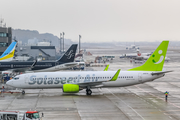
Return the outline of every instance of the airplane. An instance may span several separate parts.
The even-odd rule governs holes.
[[[138,50],[140,48],[135,45],[131,45],[130,47],[126,47],[127,50]]]
[[[52,71],[56,71],[64,69],[71,68],[77,65],[79,63],[74,62],[74,59],[77,47],[77,44],[73,44],[66,52],[63,56],[56,61],[17,61],[1,62],[0,60],[0,71],[5,71],[10,70],[14,72],[26,72],[24,71],[28,72],[30,71],[37,72]]]
[[[133,57],[132,59],[139,60],[146,60],[150,57],[153,52],[149,53],[141,53],[140,50],[137,50],[137,57]],[[166,63],[167,62],[171,59],[166,56],[165,59]]]
[[[137,53],[132,53],[130,54],[123,54],[119,57],[122,58],[128,58],[133,59],[131,58],[137,57]]]
[[[11,80],[6,83],[8,85],[17,88],[21,88],[22,90],[22,94],[26,94],[25,93],[24,89],[43,89],[58,88],[62,88],[63,92],[66,93],[76,93],[83,89],[86,89],[86,93],[87,95],[91,95],[92,93],[91,89],[96,88],[120,87],[122,87],[134,85],[152,81],[165,75],[165,73],[171,72],[173,71],[163,71],[164,60],[166,55],[166,52],[168,47],[169,41],[163,41],[154,52],[146,62],[142,65],[138,67],[133,68],[126,71],[121,71],[120,69],[116,71],[107,71],[108,67],[103,71],[89,71],[67,72],[48,72],[34,73],[30,73],[18,75]]]
[[[16,46],[17,42],[13,41],[15,42],[12,42],[9,46],[0,57],[0,61],[12,61],[13,59]]]

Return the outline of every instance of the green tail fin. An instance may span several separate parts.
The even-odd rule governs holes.
[[[169,42],[170,41],[162,41],[161,43],[151,56],[149,58],[143,65],[132,69],[127,70],[129,71],[162,71],[164,63],[164,62],[166,55],[167,50]]]

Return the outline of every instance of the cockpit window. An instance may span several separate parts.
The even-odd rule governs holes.
[[[15,77],[12,79],[17,80],[19,79],[19,77]]]

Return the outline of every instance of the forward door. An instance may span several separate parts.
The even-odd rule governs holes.
[[[142,83],[142,73],[139,73],[138,75],[138,79],[139,83]]]

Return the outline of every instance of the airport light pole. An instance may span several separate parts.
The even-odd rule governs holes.
[[[80,53],[80,43],[81,35],[79,35],[79,55]]]
[[[63,53],[64,51],[64,37],[65,33],[63,32],[62,31],[63,37]]]
[[[62,37],[62,33],[60,33],[60,54],[61,52],[62,47],[61,49],[62,46],[61,43]]]

